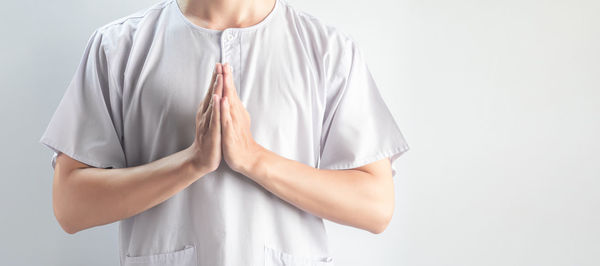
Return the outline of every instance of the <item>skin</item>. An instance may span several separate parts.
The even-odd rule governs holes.
[[[211,29],[220,30],[233,27],[247,27],[256,24],[264,18],[273,8],[275,4],[275,0],[176,0],[182,12],[191,22],[202,27]]]
[[[57,156],[52,189],[54,214],[65,232],[72,234],[91,227],[102,225],[128,218],[163,202],[205,175],[216,170],[222,159],[233,170],[251,179],[280,198],[305,211],[328,220],[362,229],[377,234],[383,232],[391,220],[394,207],[394,197],[393,182],[389,158],[351,169],[337,170],[319,169],[278,155],[255,142],[250,131],[251,117],[238,97],[229,64],[216,63],[206,96],[198,109],[196,117],[196,137],[188,148],[147,164],[133,167],[113,169],[96,168],[76,160],[62,153]],[[195,13],[194,21],[209,28],[246,27],[257,23],[269,13],[273,5],[273,0],[263,1],[227,0],[200,0],[192,1],[178,0],[186,16],[204,5],[210,11]]]

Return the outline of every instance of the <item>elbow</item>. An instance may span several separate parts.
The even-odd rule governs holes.
[[[52,187],[52,207],[55,218],[64,232],[72,235],[84,229],[82,222],[80,210],[80,199],[74,194],[78,189],[74,187],[71,176],[76,168],[73,164],[65,164],[65,157],[62,157],[62,152],[57,159]]]
[[[367,230],[373,234],[381,234],[386,230],[392,219],[394,208],[393,202],[389,204],[381,204],[379,208],[374,208],[379,210],[373,214],[374,219],[370,226]]]
[[[63,210],[61,210],[58,206],[54,205],[54,215],[57,221],[63,230],[65,232],[72,235],[80,231],[75,225],[72,221],[74,220],[70,218],[69,217],[69,216],[65,214]]]
[[[65,232],[72,235],[78,232],[80,231],[73,228],[75,227],[69,226],[64,223],[59,222],[60,225],[64,232]]]
[[[63,231],[69,234],[74,234],[81,230],[74,221],[78,221],[77,220],[69,209],[73,210],[73,206],[69,206],[69,200],[66,196],[65,191],[61,186],[60,188],[55,184],[53,193],[52,202],[53,212],[56,220],[59,224]]]
[[[55,212],[55,215],[56,219],[63,230],[65,232],[69,234],[74,234],[80,230],[75,229],[77,228],[71,224],[68,220],[63,217],[58,215]]]
[[[369,202],[367,206],[370,218],[370,221],[367,228],[364,228],[373,234],[381,234],[386,230],[392,219],[395,206],[394,187],[390,170],[387,175],[379,174],[373,174],[372,185],[369,190],[366,197]]]
[[[391,220],[391,214],[388,216],[384,216],[380,218],[375,222],[373,223],[372,227],[367,230],[373,234],[379,234],[383,233],[388,226]]]

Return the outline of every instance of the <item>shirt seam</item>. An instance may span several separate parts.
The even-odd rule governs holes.
[[[151,11],[155,11],[164,9],[169,3],[170,2],[175,0],[162,0],[164,1],[157,6],[148,8],[144,10],[139,11],[133,14],[117,19],[114,21],[108,23],[98,28],[98,31],[102,32],[103,31],[107,30],[115,26],[120,25],[130,20],[143,18],[147,16]],[[136,15],[136,13],[142,12],[140,11],[144,12]]]

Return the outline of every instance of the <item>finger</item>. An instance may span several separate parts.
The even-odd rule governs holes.
[[[220,100],[222,97],[223,91],[223,87],[222,85],[218,86],[217,86],[214,91],[213,94],[218,94]],[[217,73],[220,74],[221,78],[222,79],[223,77],[223,66],[219,63],[217,67]],[[223,80],[221,80],[221,84],[222,84]]]
[[[218,66],[219,68],[219,63],[217,63],[219,62],[215,63],[212,69],[212,73],[211,78],[209,85],[209,89],[210,88],[210,84],[213,84],[215,80],[217,72]],[[207,93],[207,95],[210,95],[210,93]]]
[[[233,68],[232,66],[228,64],[229,68],[230,79],[231,87],[234,88],[232,91],[235,96],[235,98],[239,100],[238,94],[235,86],[234,79],[234,75]]]
[[[231,85],[232,91],[231,89],[232,95],[231,102],[232,110],[231,115],[232,113],[232,117],[235,121],[235,115],[240,113],[244,111],[242,109],[244,108],[240,98],[239,97],[237,90],[235,87],[234,81],[233,68],[228,64],[229,78],[230,76],[229,84]]]
[[[216,98],[213,96],[217,93],[213,93],[208,107],[207,108],[206,112],[207,117],[212,117]],[[213,91],[222,90],[223,84],[223,77],[221,73],[218,73],[216,78],[215,85],[213,89]],[[210,128],[210,121],[208,125],[206,125],[206,129]],[[219,97],[220,99],[220,96],[221,95],[217,94]]]
[[[214,84],[216,80],[216,77],[218,73],[222,73],[222,69],[221,64],[217,62],[213,68],[213,72],[212,73],[210,82],[202,103],[201,107],[201,111],[203,114],[206,110],[209,102],[213,93]]]
[[[227,96],[224,96],[221,101],[220,105],[222,106],[221,109],[221,122],[222,134],[224,135],[228,135],[231,133],[232,129],[232,121],[230,113],[230,107],[229,100]]]
[[[213,89],[214,93],[212,94],[216,94],[219,95],[219,100],[222,96],[223,86],[223,75],[222,73],[218,73],[216,78],[215,85]]]
[[[208,132],[213,134],[218,120],[220,120],[220,117],[218,112],[219,104],[219,95],[215,94],[212,94],[211,100],[212,102],[210,106],[211,110],[210,111],[210,119],[208,127]]]
[[[221,132],[220,119],[221,121],[220,112],[220,102],[221,96],[217,94],[213,94],[213,107],[210,125],[209,129],[213,137],[213,139],[220,136]]]
[[[223,77],[221,73],[218,73],[217,76],[215,84],[215,91],[222,91],[223,83]],[[217,93],[212,93],[213,97],[211,97],[211,103],[210,107],[214,109],[214,105],[216,105],[215,101],[218,99],[213,96],[216,95],[217,95],[220,102],[221,95]],[[214,112],[214,111],[210,114],[212,115]],[[220,119],[220,116],[217,118]]]
[[[231,101],[234,101],[235,98],[237,98],[237,92],[235,86],[233,77],[230,64],[229,63],[225,63],[224,65],[223,63],[224,83],[224,87],[225,85],[223,96],[227,96],[229,97]],[[233,104],[233,102],[230,102],[230,104]]]
[[[214,67],[212,72],[210,81],[204,97],[201,104],[200,108],[200,112],[203,114],[210,100],[210,95],[212,94],[211,89],[212,88],[215,81],[217,72],[217,68],[219,63],[215,63]]]
[[[228,91],[230,108],[230,114],[232,121],[235,120],[238,115],[242,112],[241,108],[243,108],[241,101],[238,96],[237,91],[235,87],[233,75],[233,71],[231,66],[228,62],[223,65],[223,70],[225,77],[224,85],[228,87]]]
[[[222,80],[223,79],[218,77],[223,75],[219,73],[217,73],[215,80],[213,84],[209,90],[211,92],[210,96],[211,95],[215,93],[211,93],[213,92],[215,92],[217,87],[223,85],[219,85],[219,82],[220,78],[222,83]],[[208,97],[208,101],[209,101],[207,105],[203,106],[202,113],[206,112],[209,107],[208,105],[209,105],[212,100],[212,97]]]
[[[214,96],[209,98],[211,99],[211,100],[205,113],[202,114],[203,120],[202,129],[202,133],[205,134],[209,129],[212,117],[213,111],[214,99],[213,101]]]

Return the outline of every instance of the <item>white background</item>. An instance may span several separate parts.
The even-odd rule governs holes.
[[[350,34],[358,42],[373,74],[411,149],[398,159],[399,173],[395,180],[396,204],[394,218],[385,232],[377,235],[342,225],[327,223],[333,253],[338,265],[545,265],[600,265],[600,75],[600,1],[564,0],[451,1],[443,0],[397,1],[288,0],[291,4]],[[156,1],[90,1],[56,0],[52,1],[3,1],[0,10],[0,106],[2,153],[0,187],[0,253],[3,265],[118,265],[118,223],[97,227],[69,235],[63,232],[53,216],[51,201],[52,170],[50,164],[51,152],[37,142],[74,73],[88,38],[96,27],[151,5]]]

